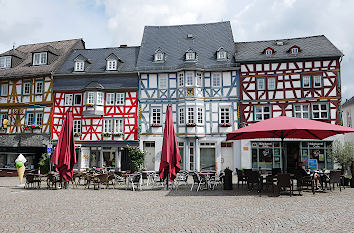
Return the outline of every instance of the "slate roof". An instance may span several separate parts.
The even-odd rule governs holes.
[[[40,43],[34,44],[22,45],[16,48],[5,52],[1,54],[0,53],[0,57],[3,56],[13,55],[21,59],[19,64],[14,67],[5,69],[0,69],[0,78],[4,78],[22,76],[30,76],[35,75],[48,74],[57,70],[63,62],[65,58],[68,54],[74,48],[84,48],[84,43],[82,39],[74,39],[72,40],[67,40],[50,42]],[[33,52],[40,52],[48,51],[54,53],[55,59],[47,65],[33,66],[32,55]],[[49,56],[48,59],[49,62]]]
[[[54,75],[67,74],[71,74],[75,73],[83,75],[83,74],[104,73],[113,73],[130,72],[134,72],[137,58],[139,51],[139,47],[138,46],[134,47],[119,47],[107,48],[89,49],[85,49],[75,50],[66,60],[59,70]],[[119,66],[117,71],[106,71],[106,58],[112,54],[116,55],[123,63],[118,62]],[[74,68],[75,58],[81,55],[86,58],[90,64],[85,64],[85,72],[73,72]]]
[[[235,42],[236,54],[235,56],[236,62],[255,61],[268,61],[275,60],[298,59],[303,59],[317,57],[321,58],[330,57],[340,57],[344,54],[338,49],[323,35],[306,37],[297,38],[274,40],[263,41],[245,42]],[[272,47],[275,51],[275,53],[267,57],[263,52],[267,47]],[[297,54],[290,54],[289,50],[292,46],[296,46],[300,47],[300,52]],[[277,45],[277,42],[283,42],[283,45]]]
[[[158,70],[175,70],[187,67],[192,68],[199,68],[203,69],[214,68],[232,67],[236,66],[234,59],[234,41],[230,22],[222,22],[203,24],[180,25],[172,26],[147,26],[144,28],[144,32],[140,50],[137,63],[137,70],[141,71]],[[225,61],[216,61],[216,51],[222,46],[228,53],[230,58]],[[185,52],[190,49],[192,49],[197,53],[198,57],[197,62],[184,61]],[[164,62],[154,62],[153,59],[154,54],[157,49],[159,49],[168,56]],[[186,36],[191,33],[192,39]]]
[[[354,96],[352,97],[351,98],[346,100],[342,105],[342,107],[345,107],[353,103],[354,103]]]

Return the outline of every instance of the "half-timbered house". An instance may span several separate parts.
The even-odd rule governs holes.
[[[140,141],[140,147],[146,151],[145,166],[147,170],[158,170],[161,154],[166,107],[171,105],[176,132],[182,159],[182,169],[190,170],[211,169],[221,170],[227,167],[234,169],[234,157],[238,148],[238,142],[225,142],[225,133],[237,129],[238,122],[238,90],[238,73],[234,57],[234,42],[230,22],[220,22],[219,23],[169,26],[149,26],[145,27],[137,64],[137,69],[139,73]]]
[[[50,140],[50,129],[52,109],[52,96],[53,74],[60,66],[68,55],[75,49],[84,48],[84,42],[80,39],[70,40],[24,45],[12,49],[0,55],[0,118],[2,125],[0,133],[0,168],[9,167],[14,167],[14,161],[20,152],[24,154],[28,161],[26,164],[30,169],[37,165],[41,154],[46,152],[46,147]]]
[[[78,168],[82,169],[90,167],[113,167],[124,170],[129,169],[126,145],[138,145],[137,136],[137,111],[138,101],[137,97],[138,87],[138,77],[135,68],[139,47],[128,47],[122,46],[115,48],[89,49],[75,50],[68,58],[60,69],[56,72],[53,88],[53,109],[51,135],[52,140],[56,141],[60,133],[62,123],[67,111],[72,111],[74,117],[73,124],[75,140],[78,154]]]
[[[340,62],[343,55],[325,36],[313,36],[311,37],[277,40],[236,43],[236,61],[241,64],[240,79],[240,122],[242,126],[250,124],[270,118],[280,116],[289,116],[317,120],[335,124],[341,124],[340,103],[341,99],[340,82]],[[241,168],[264,168],[269,169],[278,167],[291,169],[296,166],[297,162],[303,161],[307,165],[308,159],[317,159],[320,168],[331,168],[332,164],[328,151],[331,145],[331,140],[325,141],[291,140],[281,145],[279,141],[273,141],[255,140],[251,141],[243,140],[241,148]]]

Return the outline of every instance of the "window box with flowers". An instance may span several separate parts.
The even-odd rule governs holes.
[[[86,104],[85,106],[89,108],[92,108],[96,106],[95,104]]]
[[[120,137],[124,134],[122,133],[113,133],[113,136],[118,137]]]
[[[77,132],[75,134],[74,132],[74,137],[81,137],[82,134]]]
[[[153,123],[152,122],[151,127],[161,127],[161,124],[157,123]]]
[[[186,123],[186,127],[195,127],[196,125],[196,123]]]
[[[219,126],[222,127],[230,127],[231,125],[231,123],[229,122],[225,123],[220,123]]]
[[[23,128],[24,131],[27,132],[40,132],[41,128],[42,130],[42,125],[37,125],[34,124],[30,125],[25,125]]]
[[[109,137],[113,134],[109,133],[102,133],[100,134],[104,137]]]

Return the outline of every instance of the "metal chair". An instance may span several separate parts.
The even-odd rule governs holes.
[[[281,192],[282,188],[285,192],[288,187],[290,190],[290,196],[294,195],[293,194],[293,182],[292,182],[290,174],[286,173],[279,173],[277,176],[277,186]]]
[[[239,187],[240,181],[242,186],[244,183],[247,183],[247,179],[245,178],[247,178],[242,171],[236,168],[236,172],[238,181],[237,184],[239,189]]]
[[[36,175],[32,174],[26,174],[25,178],[26,178],[25,188],[29,188],[31,185],[32,189],[36,183],[37,185],[38,190],[40,188],[41,180],[37,179],[36,180]]]
[[[202,185],[206,185],[206,180],[201,178],[202,177],[198,175],[200,174],[195,173],[191,176],[193,177],[193,181],[190,191],[192,191],[195,184],[198,185],[197,188],[196,192],[197,190],[197,193],[200,189],[201,184]]]

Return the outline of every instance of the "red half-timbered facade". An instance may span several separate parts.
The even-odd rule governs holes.
[[[240,64],[240,127],[274,117],[285,116],[304,118],[322,121],[334,124],[341,124],[341,117],[340,104],[341,100],[340,81],[340,62],[343,55],[325,36],[310,37],[280,40],[236,43],[236,59]],[[241,144],[241,154],[250,154],[248,158],[241,160],[242,167],[263,168],[268,169],[275,168],[290,169],[295,167],[297,163],[301,161],[306,163],[310,159],[316,159],[320,168],[331,168],[333,164],[328,153],[330,146],[330,142],[318,142],[296,141],[286,142],[282,145],[278,142],[261,140],[245,141]]]

